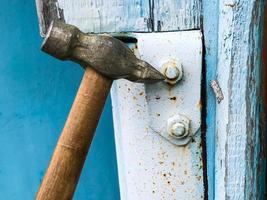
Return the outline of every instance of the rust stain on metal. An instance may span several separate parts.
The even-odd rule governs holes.
[[[158,100],[162,98],[160,96],[156,96],[155,99]]]
[[[201,100],[200,100],[197,105],[197,108],[202,109],[203,105],[202,107],[202,103]]]
[[[177,100],[176,96],[172,96],[174,97],[170,97],[169,99],[175,101]]]

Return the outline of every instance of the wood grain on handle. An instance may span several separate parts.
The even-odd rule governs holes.
[[[100,117],[107,97],[112,83],[110,79],[106,78],[95,71],[91,68],[87,67],[76,97],[65,125],[56,147],[43,181],[39,189],[36,199],[39,200],[68,200],[72,199],[78,180],[86,158],[87,153]]]

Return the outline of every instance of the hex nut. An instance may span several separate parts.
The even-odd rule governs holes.
[[[173,85],[174,84],[181,80],[183,75],[182,64],[180,61],[173,59],[172,59],[163,64],[163,74],[167,77],[166,82]]]
[[[190,130],[190,119],[188,119],[185,115],[179,114],[168,119],[167,124],[167,131],[170,137],[177,139],[183,139],[189,136]]]

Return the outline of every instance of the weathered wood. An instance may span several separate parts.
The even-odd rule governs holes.
[[[211,86],[211,82],[216,79],[216,75],[218,55],[218,18],[218,0],[203,0],[202,4],[203,12],[202,10],[203,18],[203,34],[205,53],[203,71],[203,79],[205,83],[203,85],[203,102],[205,102],[203,112],[203,122],[202,126],[204,127],[206,141],[206,153],[207,169],[206,173],[208,181],[208,186],[207,190],[209,199],[214,200],[215,169],[215,142],[216,120],[216,99],[213,91]]]
[[[267,3],[265,3],[264,18],[263,40],[262,43],[262,68],[261,77],[262,81],[261,88],[262,108],[261,113],[262,111],[261,122],[261,128],[262,132],[261,137],[262,151],[261,149],[262,154],[266,159],[267,157]],[[267,176],[266,179],[267,181]],[[267,183],[266,186],[267,188]]]
[[[263,37],[262,42],[262,54],[261,58],[262,64],[261,73],[260,78],[261,76],[261,94],[260,98],[261,98],[260,104],[261,102],[260,115],[260,136],[259,141],[260,161],[258,167],[257,166],[258,171],[257,173],[260,178],[258,182],[259,183],[258,191],[261,195],[260,198],[265,198],[266,200],[267,194],[267,5],[265,0],[265,5],[263,13],[264,15]]]
[[[105,32],[114,32],[137,31],[150,31],[153,25],[150,18],[149,1],[135,0],[126,1],[122,0],[102,1],[104,0],[81,0],[77,1],[67,0],[36,0],[37,2],[39,16],[44,16],[39,18],[39,20],[42,25],[42,33],[45,34],[50,22],[54,19],[59,19],[71,24],[75,25],[80,28],[84,32],[92,32],[96,33]]]
[[[215,156],[216,160],[215,169],[215,199],[229,199],[233,200],[242,199],[263,199],[261,188],[262,181],[260,176],[262,168],[262,160],[260,156],[261,145],[260,142],[260,128],[259,124],[260,114],[259,110],[260,104],[260,70],[261,40],[263,0],[242,0],[238,1],[220,0],[219,9],[218,55],[218,68],[217,72],[218,80],[225,98],[221,103],[217,105],[217,112],[216,149]]]
[[[107,97],[108,96],[112,81],[101,75],[89,67],[86,70],[76,97],[69,115],[61,135],[58,141],[57,145],[50,163],[37,195],[36,200],[68,200],[72,199],[85,159],[101,114]],[[96,83],[98,87],[94,87]]]
[[[184,0],[180,1],[172,0],[145,0],[147,1],[139,0],[111,0],[107,1],[99,0],[81,0],[77,1],[67,0],[36,0],[41,30],[41,34],[44,35],[50,23],[54,19],[59,19],[71,24],[75,25],[85,32],[92,32],[96,33],[107,32],[145,32],[156,31],[179,30],[187,30],[200,28],[200,18],[201,5],[200,0],[189,0],[191,1]]]
[[[201,25],[201,1],[199,0],[155,0],[153,14],[154,12],[154,30],[157,31],[189,30],[194,29],[200,29]]]

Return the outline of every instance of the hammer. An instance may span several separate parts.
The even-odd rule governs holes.
[[[147,83],[154,83],[165,79],[165,77],[148,63],[137,58],[129,48],[121,41],[113,37],[106,35],[83,34],[79,29],[72,25],[66,24],[60,21],[55,21],[51,23],[41,48],[45,52],[61,60],[71,60],[80,64],[85,70],[85,72],[76,96],[70,112],[55,149],[51,160],[36,197],[37,200],[68,200],[72,199],[77,184],[96,128],[112,83],[114,79],[124,78],[134,82]]]

